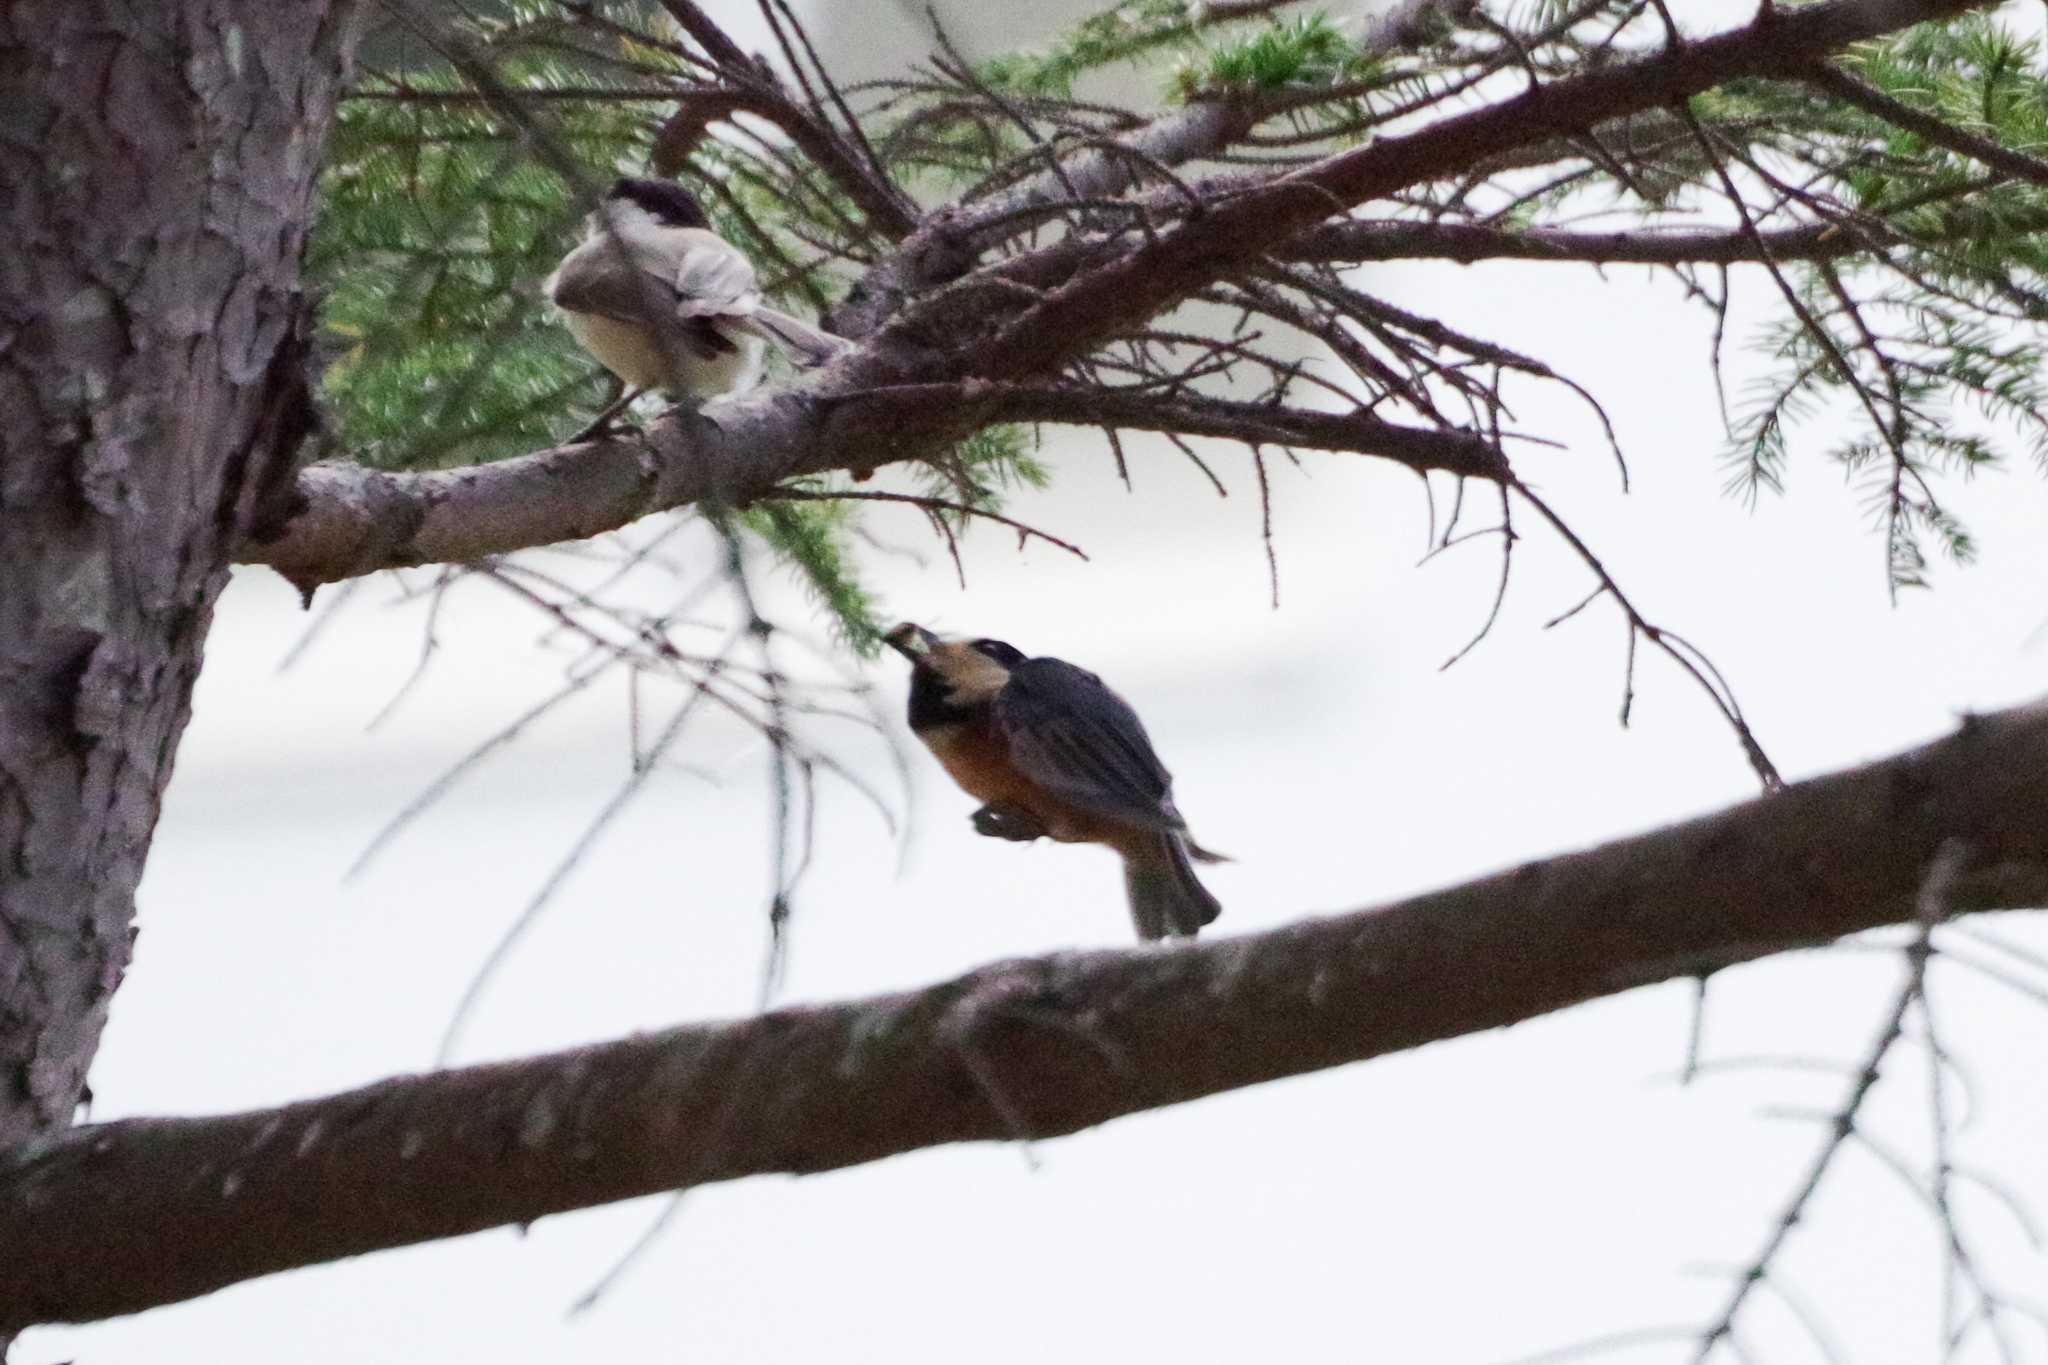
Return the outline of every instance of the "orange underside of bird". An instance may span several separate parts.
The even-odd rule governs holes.
[[[910,727],[962,789],[984,803],[974,814],[975,829],[994,838],[1104,844],[1122,857],[1132,918],[1141,940],[1193,936],[1220,913],[1220,904],[1195,876],[1192,862],[1221,860],[1194,842],[1171,798],[1172,781],[1132,708],[1096,675],[1059,659],[1028,656],[1002,641],[945,639],[913,623],[892,628],[885,639],[913,666],[907,711]]]

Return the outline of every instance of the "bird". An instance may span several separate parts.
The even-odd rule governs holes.
[[[593,428],[597,429],[641,391],[660,390],[700,402],[741,388],[756,370],[763,340],[774,345],[797,365],[817,365],[850,348],[850,343],[765,304],[748,256],[717,234],[697,197],[673,181],[620,177],[588,218],[585,238],[564,257],[542,286],[578,344],[628,386],[628,392]]]
[[[991,639],[947,639],[907,621],[888,630],[883,640],[912,664],[907,724],[959,786],[984,804],[971,817],[980,834],[1021,842],[1047,836],[1055,841],[1104,844],[1122,857],[1130,912],[1140,940],[1193,936],[1219,916],[1222,906],[1197,878],[1191,863],[1228,861],[1195,843],[1171,798],[1171,776],[1156,754],[1135,710],[1091,672],[1053,657],[1029,657],[1009,643]]]

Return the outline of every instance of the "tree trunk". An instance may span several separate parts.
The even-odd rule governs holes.
[[[11,0],[0,4],[0,633],[0,1149],[68,1124],[85,1093],[85,1075],[134,942],[134,896],[190,702],[208,625],[233,545],[274,515],[311,417],[304,366],[309,310],[299,279],[318,160],[353,37],[353,0],[166,0],[120,5],[90,0]]]

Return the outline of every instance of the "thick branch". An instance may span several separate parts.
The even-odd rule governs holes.
[[[677,411],[644,433],[549,449],[485,465],[431,472],[382,472],[348,462],[319,463],[300,471],[291,515],[273,535],[244,541],[235,560],[272,566],[302,589],[387,568],[455,562],[599,535],[656,512],[703,503],[739,506],[785,479],[832,470],[868,471],[888,461],[927,456],[989,417],[955,385],[829,396],[782,388],[715,402],[699,413]]]
[[[1135,1112],[1514,1023],[1590,999],[1915,919],[1917,892],[1948,840],[1967,851],[1948,903],[1957,912],[2042,905],[2048,891],[2048,701],[1968,721],[1947,740],[1699,819],[1384,907],[1173,949],[1076,953],[1002,963],[918,992],[684,1028],[527,1060],[398,1079],[281,1109],[203,1119],[135,1119],[72,1130],[16,1157],[0,1176],[0,1327],[95,1319],[185,1299],[258,1275],[507,1224],[638,1195],[764,1173],[827,1171],[941,1143],[1059,1136]]]
[[[1388,221],[1341,220],[1320,224],[1281,245],[1271,254],[1285,261],[1337,264],[1425,258],[1469,264],[1489,260],[1553,261],[1598,264],[1733,264],[1774,260],[1828,260],[1869,250],[1868,237],[1833,224],[1819,223],[1763,232],[1764,252],[1747,233],[1732,229],[1582,231],[1542,228],[1519,231],[1465,224]]]
[[[930,455],[969,430],[996,421],[1041,421],[1122,427],[1372,455],[1414,468],[1498,480],[1507,469],[1499,453],[1474,433],[1400,426],[1359,412],[1339,413],[1203,398],[968,382],[891,386],[832,397],[785,389],[712,404],[703,415],[677,414],[642,434],[554,448],[490,464],[443,471],[388,473],[346,462],[316,463],[298,475],[296,508],[278,536],[244,542],[236,561],[272,566],[303,590],[388,568],[459,562],[602,534],[650,514],[701,503],[741,506],[790,478],[833,471],[868,472],[884,463]]]

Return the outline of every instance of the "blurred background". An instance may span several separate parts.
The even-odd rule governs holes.
[[[586,1314],[567,1314],[660,1210],[651,1200],[260,1281],[135,1319],[25,1337],[23,1361],[411,1360],[1030,1361],[1059,1358],[1505,1360],[1622,1329],[1708,1320],[1792,1193],[1823,1133],[1778,1111],[1833,1110],[1845,1083],[1825,1073],[1714,1070],[1680,1086],[1694,995],[1680,983],[1631,993],[1513,1029],[1125,1120],[1024,1154],[1004,1145],[930,1151],[824,1177],[753,1180],[690,1193],[663,1238]],[[1440,670],[1484,621],[1499,569],[1498,539],[1480,539],[1424,563],[1429,509],[1412,473],[1341,454],[1270,460],[1275,606],[1257,482],[1243,450],[1206,448],[1227,498],[1165,442],[1128,439],[1129,490],[1100,438],[1055,433],[1042,452],[1057,481],[1006,509],[1086,549],[1087,561],[980,526],[961,543],[966,587],[918,513],[876,514],[862,562],[889,615],[1065,657],[1098,671],[1142,711],[1200,839],[1238,860],[1209,874],[1231,935],[1368,905],[1748,799],[1757,784],[1708,701],[1659,657],[1641,657],[1631,724],[1619,726],[1626,631],[1608,603],[1544,630],[1591,587],[1585,571],[1543,527],[1525,524],[1502,621],[1470,657]],[[431,664],[401,704],[370,728],[419,662],[428,607],[393,577],[369,582],[296,653],[312,619],[274,574],[241,570],[226,596],[142,895],[141,940],[93,1078],[94,1119],[263,1107],[427,1067],[476,969],[631,772],[627,686],[600,681],[499,747],[352,880],[342,874],[409,799],[561,683],[565,652],[531,607],[482,583],[453,587],[434,619]],[[2022,465],[1949,491],[1982,559],[1889,602],[1881,537],[1833,468],[1794,457],[1787,493],[1750,509],[1726,495],[1706,316],[1645,270],[1503,266],[1371,266],[1371,289],[1415,312],[1470,322],[1589,384],[1609,406],[1632,469],[1626,497],[1586,411],[1538,396],[1518,416],[1568,444],[1518,461],[1648,612],[1710,652],[1788,779],[1826,771],[1938,736],[1960,715],[2048,691],[2048,488]],[[584,856],[484,990],[456,1058],[500,1058],[754,1009],[766,939],[771,799],[759,740],[709,718]],[[828,786],[778,1001],[825,1000],[918,986],[1002,957],[1129,942],[1115,861],[1101,851],[977,839],[961,796],[897,726],[892,746],[848,726],[843,757],[909,811],[900,840],[857,795]],[[1941,1236],[1912,1193],[1879,1162],[1851,1149],[1830,1177],[1784,1268],[1856,1362],[1937,1359]],[[2048,1210],[2042,1000],[1938,961],[1929,994],[1972,1081],[1958,1155]],[[1865,1052],[1904,970],[1897,954],[1848,946],[1729,971],[1713,979],[1702,1035],[1707,1059],[1771,1053],[1851,1063]],[[931,45],[923,13],[887,0],[801,6],[842,79],[892,74]],[[1090,6],[952,3],[944,22],[970,58],[1036,38]],[[1968,1191],[1961,1209],[1994,1283],[2038,1292],[2048,1265],[1998,1203]],[[1926,1152],[1924,1051],[1894,1051],[1874,1123],[1904,1154]],[[1821,1359],[1783,1301],[1766,1297],[1743,1321],[1756,1359]],[[895,723],[904,666],[844,657]],[[818,619],[787,576],[764,581],[779,620]],[[1684,1343],[1642,1340],[1603,1359],[1685,1359]],[[1772,310],[1760,284],[1730,322],[1738,339]],[[2033,915],[2000,917],[1998,932],[2048,950]],[[711,7],[756,45],[750,4]],[[2024,1330],[2012,1358],[2048,1361],[2048,1341]]]

